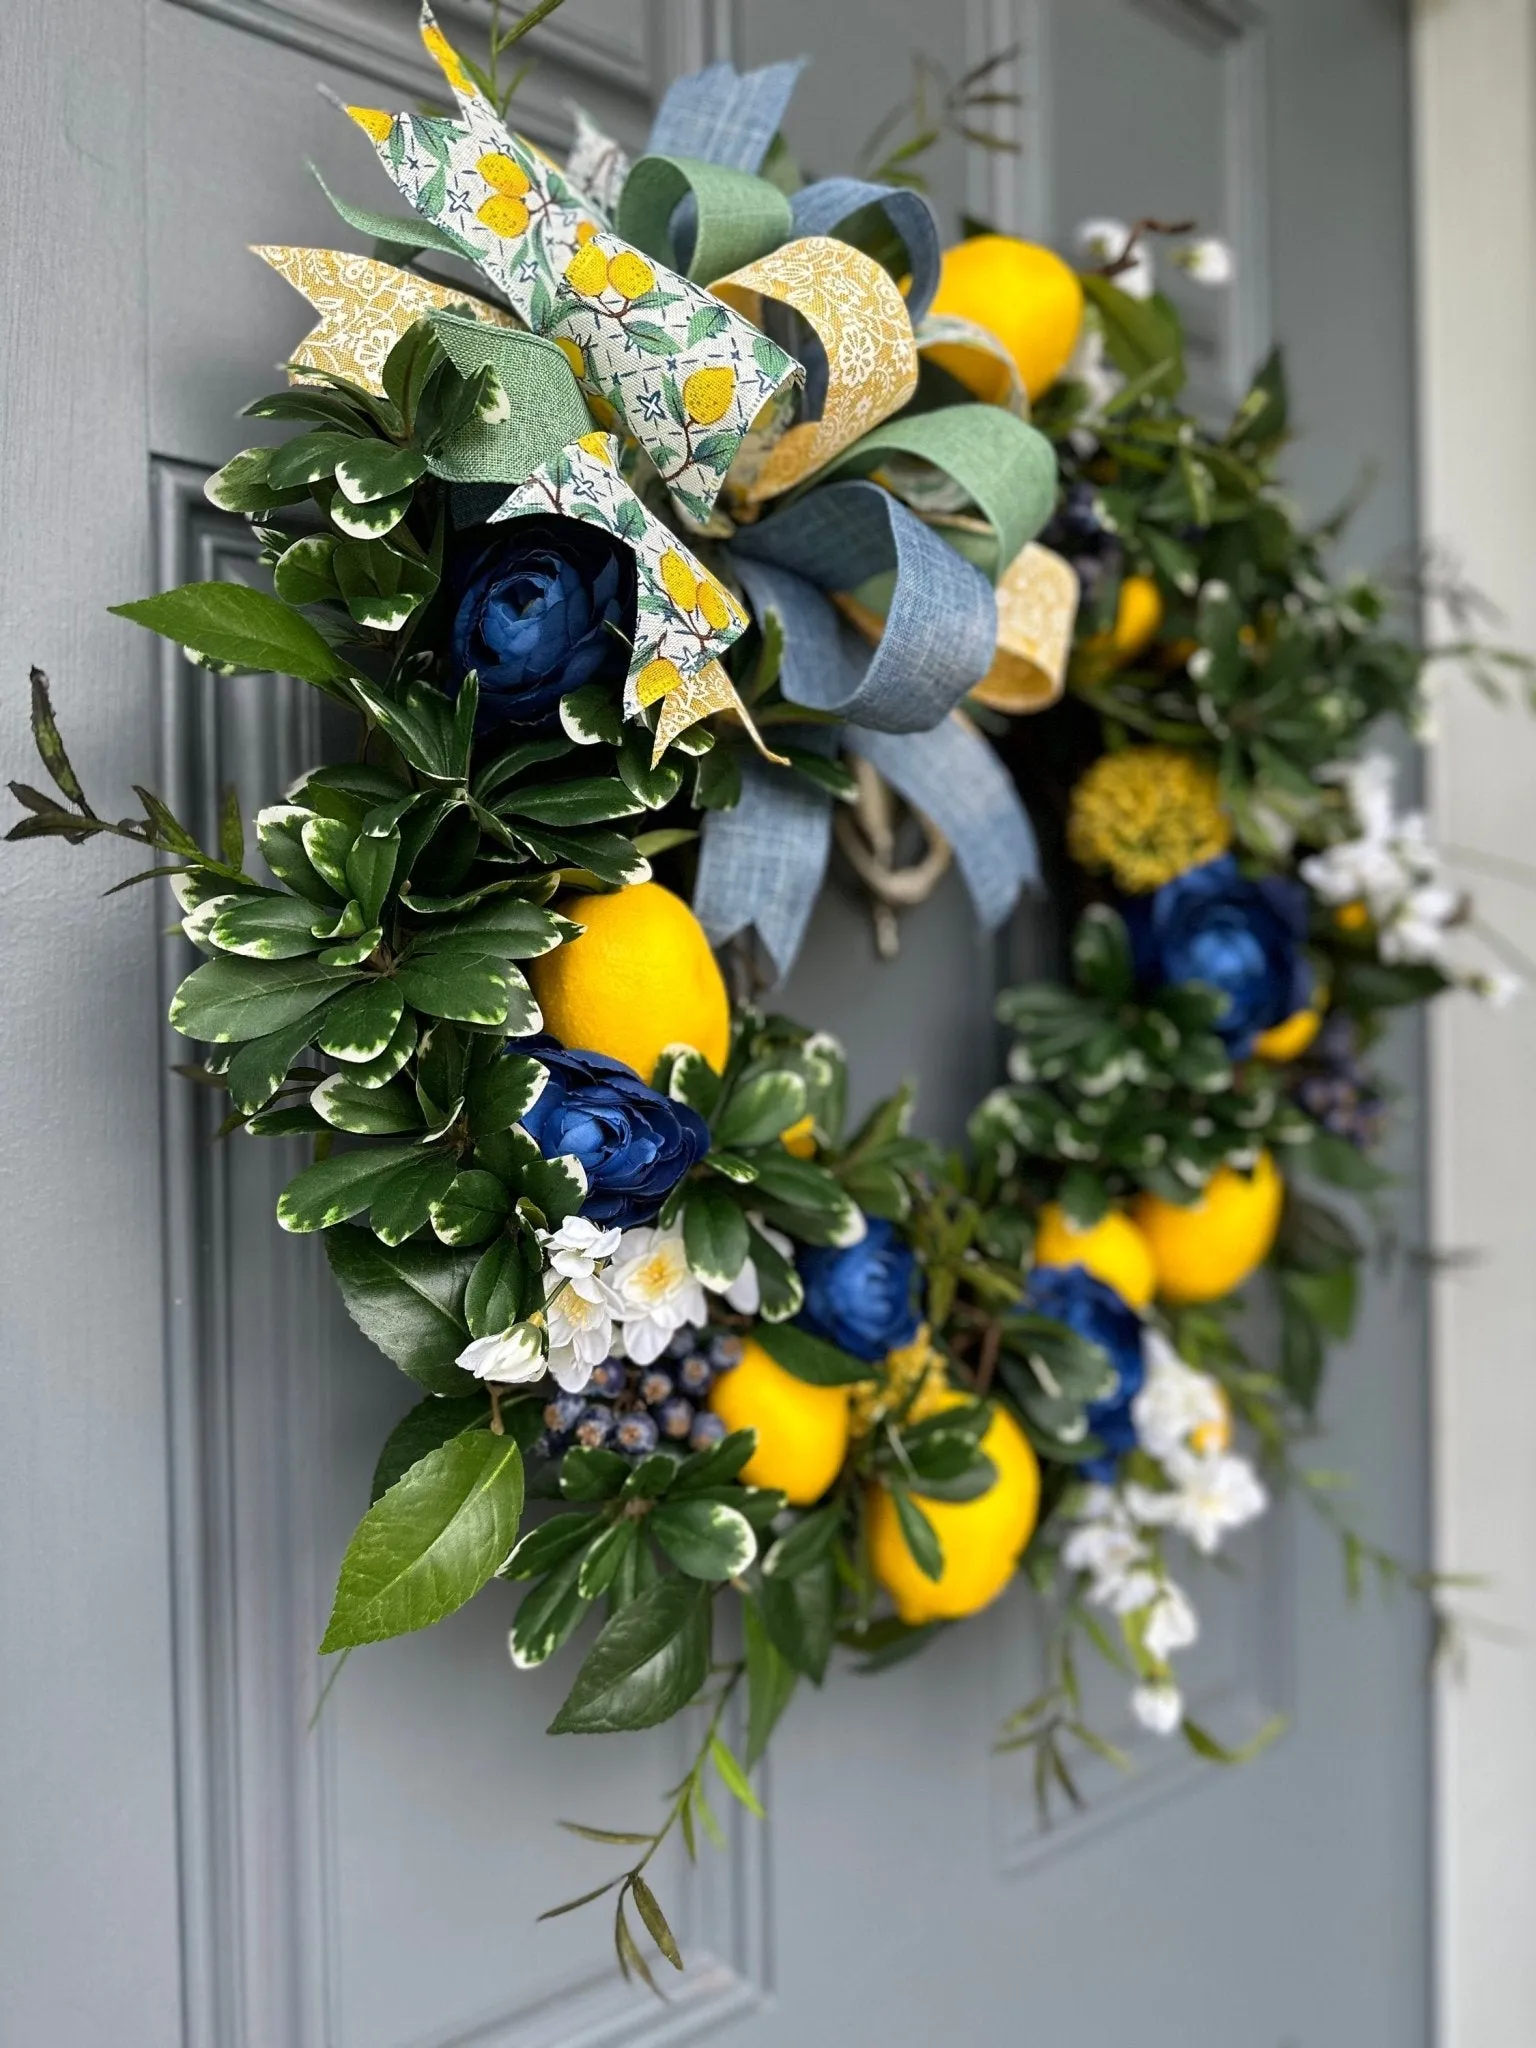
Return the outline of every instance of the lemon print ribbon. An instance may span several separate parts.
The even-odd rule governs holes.
[[[346,110],[370,137],[388,174],[416,211],[460,242],[528,328],[556,343],[566,355],[601,425],[616,424],[641,444],[680,510],[699,525],[707,522],[742,441],[758,416],[803,380],[802,368],[787,351],[691,281],[669,271],[611,232],[555,166],[500,123],[424,5],[421,36],[455,92],[460,121],[352,106]]]

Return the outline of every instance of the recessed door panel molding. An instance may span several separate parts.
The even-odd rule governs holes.
[[[187,2048],[614,2048],[681,2041],[757,2004],[769,1979],[766,1831],[733,1811],[725,1851],[666,1872],[665,1896],[691,1967],[665,2006],[618,1978],[605,1906],[537,1930],[533,1913],[608,1876],[611,1852],[554,1835],[554,1817],[643,1825],[690,1758],[698,1732],[682,1724],[622,1748],[542,1735],[571,1667],[533,1680],[510,1669],[503,1644],[513,1605],[493,1594],[425,1639],[361,1654],[321,1705],[327,1675],[315,1654],[342,1545],[364,1501],[372,1454],[411,1390],[348,1326],[314,1240],[284,1236],[271,1213],[282,1183],[304,1163],[300,1146],[217,1137],[213,1094],[168,1071],[193,1049],[168,1030],[164,1098],[165,1273]],[[276,676],[214,677],[165,644],[159,662],[162,751],[157,787],[206,844],[218,840],[218,792],[234,783],[250,816],[323,752],[320,698],[307,686]],[[252,530],[206,505],[202,467],[161,459],[153,467],[158,587],[194,580],[261,581]],[[466,1907],[421,1926],[428,1877],[412,1868],[419,1842],[424,1871],[435,1855],[456,1877]],[[466,1913],[495,1951],[479,1982],[450,1943]],[[164,942],[164,1000],[195,958],[174,933]],[[541,1782],[551,1814],[520,1818],[522,1782]],[[381,2001],[372,1986],[402,1956],[404,1996]],[[409,1770],[427,1765],[434,1794],[420,1811]],[[519,1872],[531,1890],[501,1908]],[[487,1789],[502,1811],[486,1822]]]
[[[968,68],[1005,54],[1010,58],[994,73],[990,89],[1015,96],[1017,104],[986,109],[983,125],[1010,147],[995,149],[972,143],[967,150],[967,205],[970,212],[999,231],[1032,240],[1047,240],[1051,233],[1051,148],[1048,0],[967,0],[965,57]]]
[[[734,0],[590,0],[561,10],[537,32],[541,64],[518,97],[518,119],[539,138],[570,132],[561,94],[587,80],[634,102],[638,121],[672,74],[730,54],[733,44]],[[416,0],[166,0],[166,4],[188,8],[413,96],[441,96],[443,81],[419,43]],[[439,0],[434,10],[449,39],[472,54],[482,48],[490,16],[487,0]]]

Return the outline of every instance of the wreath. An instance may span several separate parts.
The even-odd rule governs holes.
[[[281,390],[246,409],[288,436],[238,454],[206,486],[213,504],[254,521],[273,588],[198,583],[117,608],[218,673],[286,673],[332,699],[354,730],[246,832],[233,791],[211,851],[146,790],[140,819],[108,820],[87,803],[34,670],[33,731],[59,798],[12,784],[28,813],[9,837],[118,835],[152,848],[198,954],[170,1009],[239,1131],[311,1146],[277,1205],[283,1229],[318,1234],[352,1320],[421,1393],[384,1444],[320,1650],[328,1656],[433,1624],[497,1581],[520,1587],[509,1650],[524,1670],[580,1644],[554,1734],[640,1729],[702,1707],[702,1743],[654,1831],[578,1830],[636,1853],[608,1883],[623,1968],[653,1980],[627,1906],[675,1966],[683,1962],[645,1870],[664,1837],[714,1831],[709,1776],[756,1813],[750,1773],[802,1679],[820,1686],[839,1644],[876,1669],[919,1651],[1025,1574],[1053,1619],[1049,1685],[1002,1733],[1073,1797],[1072,1745],[1114,1753],[1083,1717],[1075,1653],[1083,1636],[1125,1673],[1138,1721],[1221,1761],[1242,1753],[1186,1717],[1173,1662],[1198,1631],[1175,1541],[1205,1556],[1258,1514],[1314,1424],[1326,1346],[1350,1331],[1387,1099],[1366,1061],[1390,1011],[1460,983],[1502,997],[1509,978],[1451,962],[1467,908],[1367,735],[1422,714],[1425,658],[1391,630],[1383,591],[1329,572],[1334,527],[1303,528],[1275,483],[1287,407],[1277,358],[1218,432],[1186,409],[1179,319],[1152,283],[1152,224],[1090,223],[1081,273],[1047,250],[980,232],[944,253],[927,201],[891,179],[800,179],[777,136],[796,67],[677,80],[637,163],[584,120],[564,171],[509,130],[496,62],[525,25],[494,35],[491,69],[460,59],[424,9],[422,33],[457,102],[454,116],[347,108],[413,215],[334,205],[376,252],[258,249],[319,311]],[[844,1052],[756,998],[792,961],[829,860],[835,811],[891,950],[897,913],[954,857],[988,926],[1044,868],[1067,928],[1071,975],[1004,994],[1009,1067],[951,1152],[913,1134],[905,1089],[850,1126]],[[1300,1472],[1358,1570],[1400,1571]],[[1279,1308],[1256,1347],[1238,1295],[1261,1273]],[[1175,260],[1217,284],[1230,266],[1219,243],[1180,241]],[[897,866],[902,805],[927,835],[917,869]]]

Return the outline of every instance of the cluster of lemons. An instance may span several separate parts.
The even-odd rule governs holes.
[[[684,901],[654,882],[576,899],[561,905],[583,935],[529,965],[546,1027],[567,1045],[605,1053],[649,1079],[665,1047],[688,1042],[720,1071],[728,1056],[731,1020],[728,993],[704,931]],[[1248,1177],[1222,1167],[1196,1204],[1181,1208],[1148,1194],[1081,1231],[1053,1204],[1041,1212],[1036,1242],[1039,1264],[1084,1266],[1135,1308],[1216,1300],[1241,1284],[1268,1253],[1279,1221],[1284,1183],[1267,1152]],[[738,1366],[717,1380],[710,1401],[730,1429],[753,1428],[759,1441],[743,1475],[749,1483],[782,1489],[793,1505],[818,1502],[838,1480],[853,1444],[896,1406],[915,1422],[970,1398],[948,1384],[942,1358],[925,1331],[876,1369],[869,1388],[821,1387],[796,1379],[751,1339]],[[904,1620],[913,1624],[974,1614],[1002,1593],[1035,1526],[1040,1496],[1039,1462],[1017,1422],[998,1406],[981,1443],[998,1476],[986,1493],[966,1502],[924,1501],[945,1557],[940,1578],[927,1579],[910,1555],[891,1495],[875,1486],[868,1499],[870,1562]],[[815,1151],[808,1123],[786,1132],[784,1143],[801,1157]]]

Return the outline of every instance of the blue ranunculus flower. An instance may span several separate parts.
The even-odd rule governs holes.
[[[503,724],[538,725],[555,716],[561,696],[600,679],[622,689],[630,656],[636,606],[634,558],[627,546],[591,522],[540,515],[479,530],[488,536],[452,570],[451,688],[456,692],[465,674],[474,669],[480,684],[480,729]]]
[[[514,1040],[511,1051],[534,1056],[549,1070],[549,1081],[522,1123],[546,1157],[569,1153],[581,1161],[589,1182],[582,1213],[598,1226],[626,1228],[651,1221],[672,1188],[709,1149],[709,1129],[697,1112],[654,1091],[630,1067],[596,1052],[566,1050],[551,1036]]]
[[[1027,1305],[1037,1313],[1063,1324],[1106,1351],[1117,1374],[1115,1392],[1088,1407],[1087,1418],[1092,1432],[1104,1447],[1103,1453],[1079,1467],[1084,1476],[1107,1484],[1113,1481],[1119,1457],[1135,1447],[1137,1439],[1130,1407],[1144,1380],[1141,1320],[1114,1289],[1079,1265],[1035,1268],[1028,1281]]]
[[[800,1251],[798,1264],[806,1295],[801,1321],[814,1332],[859,1358],[874,1361],[914,1339],[920,1322],[914,1296],[917,1273],[915,1255],[888,1220],[869,1217],[864,1238],[844,1247],[810,1247]]]
[[[1248,1056],[1255,1036],[1309,1005],[1313,991],[1313,973],[1303,950],[1307,919],[1307,896],[1302,884],[1285,878],[1247,879],[1230,854],[1223,854],[1174,878],[1147,897],[1132,899],[1124,906],[1140,980],[1149,991],[1172,984],[1202,983],[1227,997],[1226,1008],[1214,1027],[1236,1059]]]

